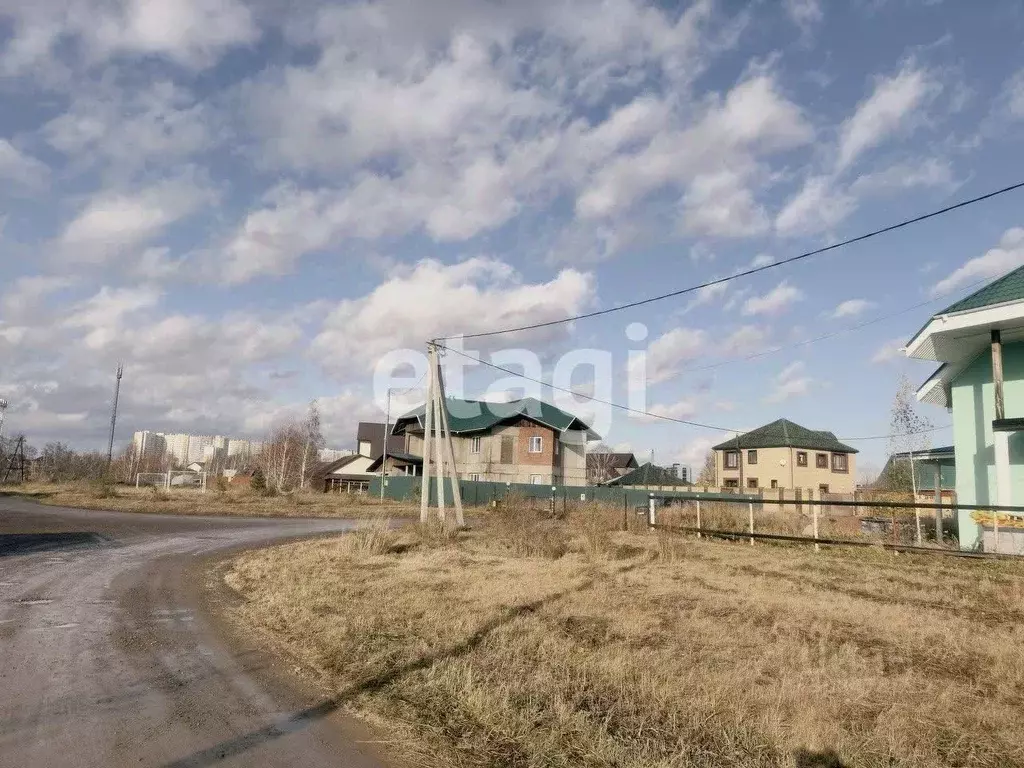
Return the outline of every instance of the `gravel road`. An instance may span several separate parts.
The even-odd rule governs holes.
[[[231,598],[210,574],[210,560],[228,551],[292,537],[344,531],[352,522],[326,520],[205,518],[97,512],[42,506],[16,498],[0,496],[0,766],[166,766],[181,768],[214,765],[263,766],[349,766],[359,768],[385,765],[371,733],[340,713],[329,697],[297,682],[286,664],[259,646],[259,641],[230,630],[218,617],[218,604]]]

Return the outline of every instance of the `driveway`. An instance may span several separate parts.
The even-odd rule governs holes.
[[[287,664],[260,646],[260,639],[231,631],[218,619],[218,602],[231,599],[207,566],[209,559],[230,549],[256,546],[287,538],[345,531],[353,522],[328,520],[205,518],[97,512],[42,506],[12,497],[0,497],[0,766],[281,766],[350,766],[360,768],[384,765],[371,733],[330,706],[329,694],[299,683]]]

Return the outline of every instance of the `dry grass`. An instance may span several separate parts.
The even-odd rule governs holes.
[[[349,708],[385,723],[400,751],[420,764],[442,766],[928,766],[1024,766],[1024,624],[1024,563],[952,560],[861,550],[812,551],[808,548],[688,540],[674,535],[611,532],[622,520],[552,522],[529,517],[521,507],[498,515],[482,530],[466,533],[405,529],[398,545],[367,551],[345,538],[300,543],[242,555],[234,561],[227,582],[248,599],[237,609],[242,622],[268,632],[326,679]]]
[[[53,484],[39,483],[13,487],[4,491],[36,500],[44,504],[89,509],[127,512],[193,515],[218,515],[268,517],[323,517],[327,518],[378,517],[384,514],[390,517],[408,517],[418,515],[418,509],[411,505],[387,501],[381,504],[378,499],[365,495],[333,494],[302,492],[272,496],[265,496],[243,489],[220,491],[211,488],[205,492],[194,489],[177,489],[165,490],[152,487],[138,488],[99,483]]]

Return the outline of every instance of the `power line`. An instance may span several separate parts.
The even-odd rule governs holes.
[[[538,329],[600,316],[676,297],[806,259],[925,221],[980,202],[1023,188],[1024,181],[975,197],[854,237],[768,264],[748,269],[729,276],[712,280],[707,282],[614,307],[559,319],[503,329],[462,335],[463,339],[487,337]],[[453,337],[448,336],[441,339],[446,340]]]
[[[542,385],[554,390],[630,413],[679,424],[724,432],[740,432],[740,430],[685,419],[681,419],[634,408],[628,406],[576,392],[550,383],[489,362],[460,350],[446,346],[438,342],[434,342],[436,347],[447,352],[452,352],[475,362],[516,377]],[[943,426],[893,435],[880,435],[839,439],[851,442],[887,439],[896,436],[905,436],[933,432],[945,429],[952,425]]]
[[[901,315],[982,284],[988,282],[991,278],[984,278],[968,284],[889,314],[878,316],[866,321],[811,338],[773,347],[744,356],[724,360],[700,366],[688,367],[678,373],[664,378],[658,381],[671,381],[690,373],[714,369],[728,365],[752,360],[778,353],[785,350],[806,346],[844,334],[853,332],[869,326]]]

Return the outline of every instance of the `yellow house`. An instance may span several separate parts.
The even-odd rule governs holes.
[[[714,447],[717,484],[722,487],[748,490],[769,489],[807,490],[816,493],[853,493],[856,485],[856,449],[840,442],[832,432],[811,430],[785,419],[780,419],[749,432],[729,439]]]

